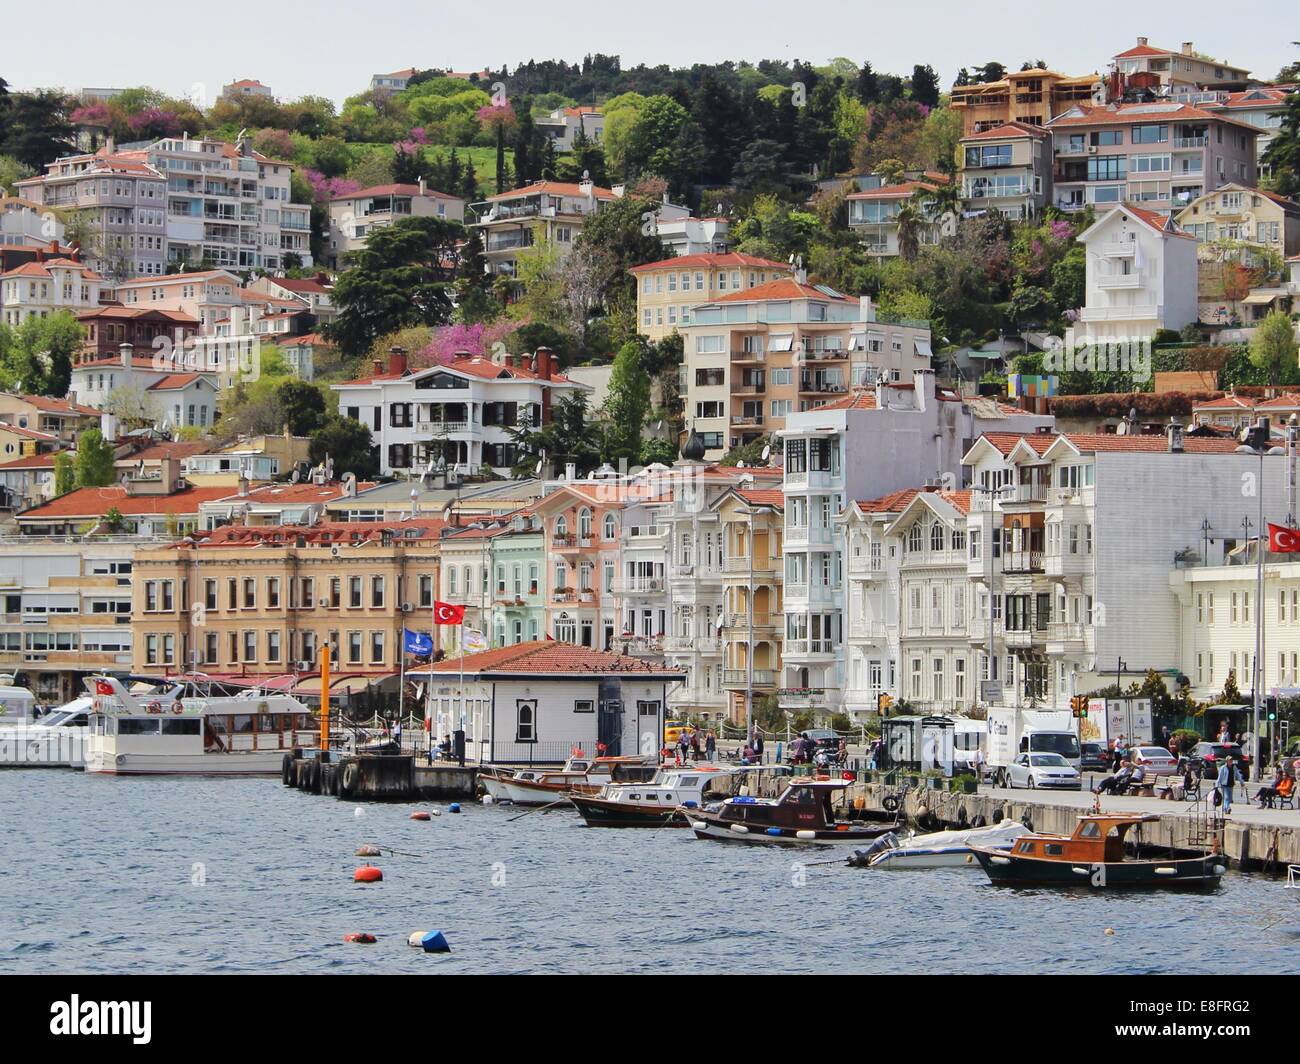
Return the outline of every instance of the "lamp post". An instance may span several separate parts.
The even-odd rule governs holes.
[[[1265,537],[1264,498],[1264,456],[1269,455],[1286,455],[1287,449],[1270,445],[1270,419],[1264,416],[1241,432],[1242,445],[1237,448],[1237,453],[1259,455],[1259,478],[1256,490],[1258,501],[1258,515],[1256,529],[1255,647],[1252,668],[1252,730],[1251,777],[1254,782],[1261,779],[1260,759],[1260,743],[1261,691],[1264,678],[1262,657],[1264,597],[1263,589]],[[1294,426],[1290,426],[1288,440],[1294,432]]]

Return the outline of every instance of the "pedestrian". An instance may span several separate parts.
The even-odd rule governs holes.
[[[706,758],[710,763],[716,760],[716,734],[711,730],[706,734],[705,745]]]
[[[393,737],[399,752],[401,751],[402,728],[400,717],[394,724],[393,733]]]
[[[1231,733],[1226,719],[1221,722],[1217,741],[1221,744],[1226,744],[1232,741]]]
[[[984,775],[985,755],[982,747],[977,746],[972,757],[972,768],[976,781],[977,786],[984,781]]]
[[[763,753],[763,739],[760,731],[756,725],[751,738],[751,744],[754,754],[757,759],[761,760]]]
[[[1230,815],[1231,810],[1234,784],[1238,781],[1244,783],[1239,769],[1231,756],[1227,756],[1221,764],[1216,780],[1215,789],[1221,803],[1224,816]]]
[[[698,730],[692,732],[690,738],[690,744],[692,760],[697,763],[700,759],[701,744]]]
[[[836,756],[836,761],[838,765],[842,767],[847,763],[848,755],[848,747],[847,740],[841,736],[838,744]]]

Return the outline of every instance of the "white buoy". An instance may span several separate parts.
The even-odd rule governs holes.
[[[484,794],[481,800],[483,805],[489,805],[494,804],[495,800],[491,794]]]
[[[732,824],[729,829],[733,832],[743,834],[748,832],[749,830],[747,826],[740,824]]]
[[[796,838],[803,840],[813,840],[817,837],[815,831],[804,829],[806,830],[800,830],[796,832]]]
[[[362,818],[365,814],[363,807],[357,806],[354,810],[354,818]]]

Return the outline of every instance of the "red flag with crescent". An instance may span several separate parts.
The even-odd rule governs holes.
[[[434,623],[438,625],[451,625],[462,624],[464,619],[465,607],[451,604],[435,600],[433,612]]]
[[[96,695],[110,696],[114,694],[114,689],[108,682],[101,680],[96,680],[94,684]]]
[[[1300,530],[1268,523],[1269,551],[1275,553],[1300,553]]]

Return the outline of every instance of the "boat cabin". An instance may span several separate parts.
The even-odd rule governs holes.
[[[743,796],[730,799],[722,806],[721,819],[743,823],[759,823],[765,826],[818,830],[833,827],[836,822],[832,801],[835,793],[850,787],[850,781],[841,779],[831,780],[795,779],[777,799],[764,800]]]
[[[1124,841],[1129,829],[1144,823],[1156,822],[1161,818],[1156,814],[1101,813],[1081,816],[1073,834],[1069,836],[1050,834],[1028,834],[1021,837],[1010,852],[1020,857],[1090,864],[1124,861]]]

